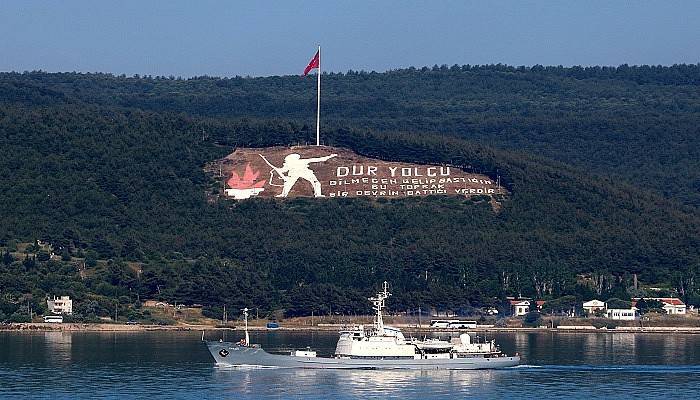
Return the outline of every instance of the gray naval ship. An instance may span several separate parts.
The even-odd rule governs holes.
[[[373,308],[376,313],[373,326],[358,325],[341,331],[334,356],[328,357],[317,357],[315,350],[296,350],[288,354],[272,354],[267,352],[258,345],[250,343],[247,322],[248,310],[244,308],[245,328],[245,338],[238,342],[206,341],[206,345],[217,364],[234,366],[323,369],[416,369],[427,370],[448,369],[452,370],[465,369],[491,369],[511,367],[518,365],[520,361],[520,356],[505,356],[494,342],[473,343],[470,336],[465,333],[449,340],[406,338],[397,327],[384,326],[382,312],[385,307],[385,300],[391,295],[388,291],[388,284],[384,282],[383,291],[369,299],[373,304]]]

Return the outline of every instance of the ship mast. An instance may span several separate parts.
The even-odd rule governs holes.
[[[245,344],[246,346],[250,346],[249,334],[248,329],[248,313],[249,309],[247,308],[245,308],[241,311],[243,311],[245,324]]]
[[[377,294],[376,297],[372,297],[368,299],[373,303],[373,309],[376,313],[374,325],[378,335],[385,335],[383,320],[382,311],[385,306],[385,300],[392,294],[388,292],[388,285],[387,281],[384,281],[383,286],[383,291]]]

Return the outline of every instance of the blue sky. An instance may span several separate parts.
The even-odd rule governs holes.
[[[501,63],[513,65],[595,65],[700,63],[700,1],[466,1],[311,1],[213,1],[207,0],[121,1],[25,1],[3,0],[0,10],[0,71],[42,70],[188,76],[204,75],[223,76],[247,75],[256,76],[299,74],[313,54],[317,43],[323,45],[322,64],[324,70],[344,72],[350,69],[382,71],[410,66]]]

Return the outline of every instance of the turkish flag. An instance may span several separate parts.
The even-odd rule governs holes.
[[[304,76],[306,76],[312,69],[319,68],[320,62],[320,54],[318,50],[304,70],[303,75]]]

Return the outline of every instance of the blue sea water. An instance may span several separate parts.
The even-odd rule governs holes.
[[[537,398],[597,399],[700,399],[700,335],[607,333],[499,333],[494,336],[506,352],[522,354],[524,363],[519,367],[503,370],[465,371],[395,371],[363,370],[349,371],[281,369],[246,369],[215,366],[197,332],[145,332],[123,333],[58,332],[34,333],[0,332],[0,398],[45,398],[50,399],[105,398],[111,399],[146,398],[216,399],[221,398],[249,399],[324,398],[342,399],[369,398],[425,399],[430,398],[524,399]],[[333,333],[309,332],[297,333],[277,331],[253,333],[252,340],[273,351],[311,346],[323,354],[331,354],[338,335]],[[222,333],[209,332],[208,338],[218,338]],[[229,333],[227,339],[236,339],[239,333]]]

